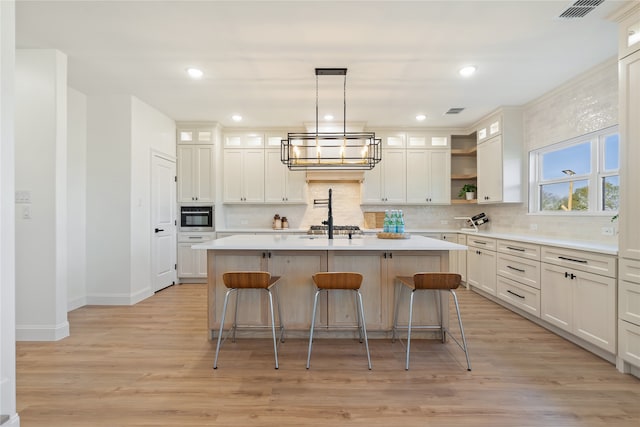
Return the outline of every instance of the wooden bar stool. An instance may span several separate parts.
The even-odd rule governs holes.
[[[228,289],[225,295],[224,305],[220,322],[220,326],[214,363],[214,369],[217,369],[217,363],[222,341],[223,330],[229,297],[232,292],[236,292],[236,298],[234,318],[232,328],[227,334],[232,333],[234,343],[237,326],[237,320],[239,291],[249,289],[261,289],[267,291],[269,298],[269,303],[275,360],[275,369],[279,369],[277,350],[276,328],[275,323],[273,301],[273,294],[275,293],[279,324],[280,334],[280,341],[283,342],[284,332],[284,327],[280,310],[280,305],[277,291],[272,293],[272,289],[279,280],[281,276],[271,276],[269,272],[253,271],[236,271],[223,273],[223,282]]]
[[[366,330],[366,326],[362,296],[359,290],[363,280],[363,274],[352,272],[321,272],[313,275],[312,278],[317,288],[315,293],[309,342],[307,363],[306,368],[309,369],[316,315],[319,295],[321,291],[340,290],[351,290],[355,292],[356,300],[356,315],[358,323],[357,327],[360,335],[360,342],[364,339],[366,350],[369,370],[372,369]]]
[[[461,282],[461,275],[453,273],[416,273],[413,277],[403,276],[395,277],[402,286],[396,302],[392,335],[392,341],[394,341],[398,329],[405,329],[398,327],[398,309],[403,290],[407,288],[411,291],[409,307],[409,317],[407,329],[406,364],[405,370],[409,370],[409,363],[411,336],[412,329],[440,329],[442,336],[442,342],[446,342],[446,334],[448,333],[457,345],[464,351],[467,363],[468,371],[472,371],[462,322],[457,297],[454,290],[458,288]],[[421,290],[433,290],[438,291],[437,296],[439,297],[441,291],[448,291],[453,296],[461,334],[462,344],[454,337],[445,325],[443,321],[444,306],[439,308],[440,325],[428,325],[412,326],[414,293]],[[438,297],[437,302],[442,300]]]

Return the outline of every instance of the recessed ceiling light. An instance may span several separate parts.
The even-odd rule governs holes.
[[[475,66],[465,66],[459,70],[459,74],[464,77],[468,77],[474,74],[477,69]]]
[[[324,117],[325,120],[330,121],[334,119],[334,116],[330,114],[326,114]]]
[[[237,114],[236,114],[232,116],[232,120],[236,122],[238,122],[242,121],[242,116]]]
[[[203,71],[199,69],[191,67],[192,68],[188,68],[187,71],[188,75],[193,79],[201,79],[203,76]]]
[[[417,116],[416,114],[416,120],[419,121],[424,121],[426,119],[426,115],[422,114],[418,114]]]

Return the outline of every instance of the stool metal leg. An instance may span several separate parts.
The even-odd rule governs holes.
[[[435,290],[436,298],[435,297],[439,317],[441,337],[442,343],[446,343],[446,329],[444,323],[444,304],[445,304],[443,292],[440,290]]]
[[[406,365],[405,369],[409,371],[410,344],[411,340],[412,316],[413,318],[413,304],[414,300],[415,290],[412,290],[410,296],[409,320],[408,323],[407,342],[406,361]]]
[[[230,293],[234,291],[234,289],[229,289],[226,293],[223,307],[222,316],[220,322],[220,327],[217,344],[215,357],[213,369],[217,369],[217,364],[222,337],[227,307],[229,297]],[[237,298],[237,293],[236,296]]]
[[[395,306],[394,318],[392,330],[392,342],[396,341],[395,340],[397,329],[398,316],[399,308],[400,301],[404,290],[404,286],[401,284],[399,284],[400,288],[398,292],[398,295],[396,299]],[[399,285],[396,285],[396,289],[397,287]]]
[[[285,329],[283,324],[280,305],[279,292],[275,287],[273,291],[275,295],[278,314],[279,325],[280,333],[280,342],[284,343],[284,333]]]
[[[311,325],[309,342],[308,351],[308,355],[306,367],[308,370],[310,366],[310,359],[312,348],[313,336],[315,325],[316,314],[318,299],[320,293],[320,289],[317,289],[314,298],[314,302],[312,316],[312,320]]]
[[[271,321],[271,325],[273,340],[274,349],[275,363],[275,369],[279,369],[278,361],[277,346],[277,342],[275,328],[275,320],[273,302],[273,297],[271,291],[267,289],[268,290],[266,290],[269,296],[270,309]]]
[[[234,313],[234,318],[232,328],[232,342],[235,343],[236,341],[237,319],[238,307],[238,303],[240,294],[239,290],[236,290],[235,308]]]
[[[360,314],[361,313],[360,306],[358,300],[358,296],[356,295],[355,299],[356,313],[357,321],[357,325],[359,337],[359,342],[362,343],[363,341],[362,324]],[[360,292],[356,290],[357,294],[358,293]]]
[[[372,368],[370,357],[370,353],[368,344],[368,340],[366,330],[366,324],[363,305],[362,296],[359,290],[357,290],[357,295],[360,308],[360,313],[362,322],[362,327],[364,338],[366,348],[368,363],[368,367],[370,371]]]
[[[466,340],[462,323],[459,307],[457,298],[456,293],[452,290],[450,290],[450,291],[454,298],[454,301],[458,318],[459,325],[462,339],[463,343],[463,349],[465,353],[468,369],[468,371],[471,371],[471,367]]]

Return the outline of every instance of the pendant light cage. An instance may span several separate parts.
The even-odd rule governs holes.
[[[288,138],[281,141],[281,161],[291,170],[370,170],[381,161],[381,139],[375,137],[375,132],[346,132],[346,68],[316,68],[316,123],[315,132],[296,132],[288,133]],[[322,75],[344,75],[344,89],[343,132],[318,132],[318,77]]]

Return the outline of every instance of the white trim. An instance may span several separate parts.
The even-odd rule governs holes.
[[[16,341],[57,341],[69,336],[69,325],[68,320],[57,325],[46,326],[40,325],[16,325]]]
[[[87,303],[86,296],[82,296],[67,301],[67,312],[69,312],[81,307],[82,307],[88,304]]]
[[[150,288],[145,288],[134,294],[88,294],[86,300],[86,305],[133,305],[153,295],[153,293]]]

